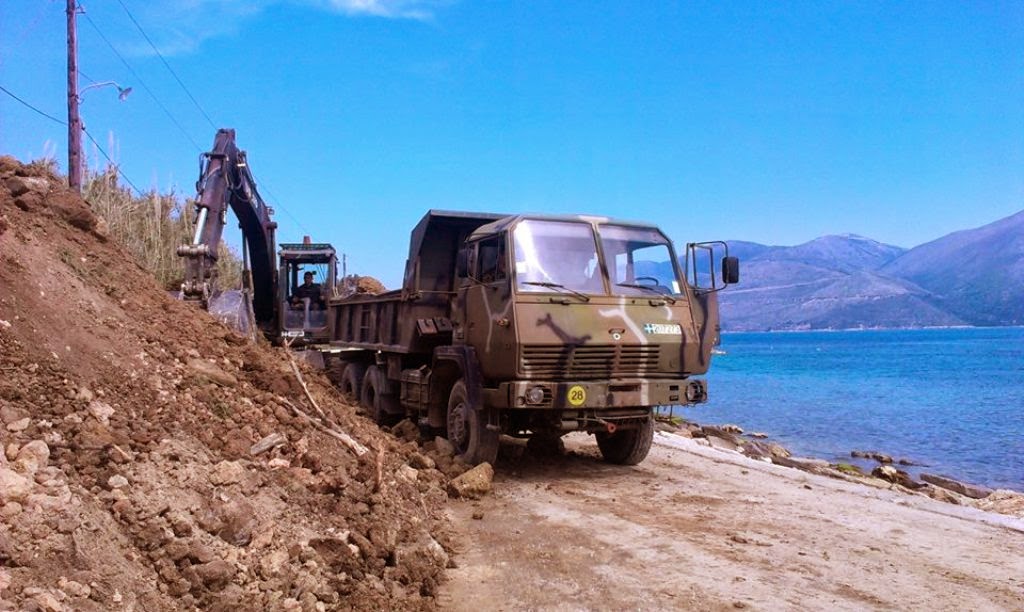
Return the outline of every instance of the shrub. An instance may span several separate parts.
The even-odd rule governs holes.
[[[120,184],[116,167],[109,166],[101,172],[91,171],[86,172],[82,196],[92,207],[94,212],[107,222],[111,239],[124,246],[140,266],[152,273],[164,287],[170,290],[178,290],[184,277],[184,260],[176,255],[177,247],[191,242],[194,229],[193,199],[184,199],[174,192],[163,194],[152,191],[136,197],[129,188]],[[241,282],[241,259],[235,251],[222,242],[218,259],[218,284],[220,289],[240,287]]]

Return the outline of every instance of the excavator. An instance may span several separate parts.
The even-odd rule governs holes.
[[[267,205],[259,193],[244,151],[236,146],[234,129],[221,129],[216,134],[212,150],[201,155],[194,207],[195,230],[191,243],[178,247],[177,254],[185,261],[185,276],[181,288],[181,297],[213,313],[226,323],[254,337],[261,333],[271,342],[301,348],[328,343],[330,339],[327,318],[326,301],[337,294],[337,259],[335,249],[329,244],[312,242],[307,235],[301,243],[282,243],[275,253],[277,224],[272,218],[274,210]],[[237,218],[242,234],[242,286],[240,290],[223,290],[218,285],[217,264],[229,208]]]

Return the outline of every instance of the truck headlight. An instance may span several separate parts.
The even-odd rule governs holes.
[[[526,393],[526,401],[528,404],[537,405],[542,404],[544,400],[545,390],[542,386],[536,386],[529,389]]]
[[[686,390],[686,398],[689,403],[699,403],[707,400],[707,392],[703,381],[692,380],[687,383]]]

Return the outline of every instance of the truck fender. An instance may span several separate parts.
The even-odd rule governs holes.
[[[470,346],[460,345],[456,346],[444,346],[436,347],[434,351],[434,363],[447,361],[456,363],[466,384],[468,399],[473,407],[479,411],[483,406],[482,397],[482,376],[477,356],[474,348]]]

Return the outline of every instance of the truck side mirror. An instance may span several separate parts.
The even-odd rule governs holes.
[[[462,249],[457,253],[456,264],[456,276],[459,278],[466,278],[469,274],[469,249]]]
[[[737,284],[739,281],[739,258],[732,256],[722,258],[722,272],[721,276],[723,281],[726,285],[731,284]]]

